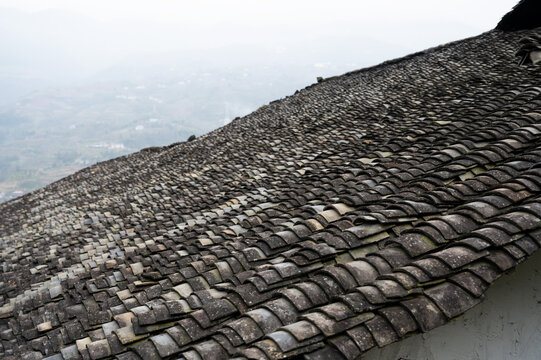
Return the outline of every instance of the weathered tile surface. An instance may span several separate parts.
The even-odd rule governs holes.
[[[520,67],[516,55],[540,39],[541,30],[505,33],[498,30],[318,83],[195,140],[123,157],[92,166],[36,192],[0,206],[1,271],[0,276],[0,358],[102,359],[156,359],[283,358],[304,356],[308,359],[355,358],[365,351],[444,324],[481,301],[485,290],[503,273],[526,259],[541,247],[541,67],[530,62]]]

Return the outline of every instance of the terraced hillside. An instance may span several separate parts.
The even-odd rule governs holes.
[[[193,141],[143,151],[86,168],[51,185],[0,206],[1,263],[0,356],[6,359],[211,359],[232,358],[269,359],[290,358],[325,359],[357,358],[366,351],[445,324],[480,302],[489,285],[541,247],[541,66],[519,64],[515,54],[525,36],[540,34],[541,30],[509,32],[494,30],[479,36],[323,81]]]

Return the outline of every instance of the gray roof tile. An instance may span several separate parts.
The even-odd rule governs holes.
[[[368,350],[444,324],[480,302],[491,283],[536,252],[541,245],[541,146],[539,65],[518,66],[514,57],[523,36],[540,37],[536,30],[507,33],[495,31],[373,67],[324,80],[194,140],[146,150],[89,167],[47,187],[0,206],[3,271],[0,275],[0,358],[17,352],[32,357],[147,359],[175,357],[187,359],[241,358],[356,358]]]

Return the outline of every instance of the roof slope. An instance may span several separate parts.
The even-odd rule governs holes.
[[[274,103],[194,141],[141,152],[92,166],[38,191],[1,205],[2,271],[0,275],[0,355],[5,358],[98,359],[113,357],[120,359],[180,358],[184,359],[255,358],[355,359],[367,350],[444,324],[480,302],[487,287],[506,271],[513,268],[541,247],[541,79],[539,66],[518,66],[514,54],[522,37],[532,32],[505,33],[495,29],[478,37],[461,41],[378,66],[327,80]]]

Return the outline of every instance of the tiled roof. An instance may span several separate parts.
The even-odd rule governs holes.
[[[47,187],[0,206],[1,262],[0,285],[0,356],[6,359],[188,359],[270,359],[293,358],[322,359],[357,359],[364,351],[443,325],[479,303],[489,285],[541,247],[541,67],[532,65],[520,66],[515,55],[524,36],[536,36],[536,31],[505,32],[494,30],[482,35],[320,82],[193,141],[148,150],[91,166]]]

